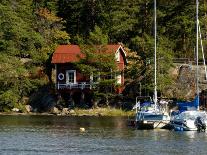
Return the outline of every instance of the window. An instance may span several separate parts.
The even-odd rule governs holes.
[[[119,63],[120,59],[120,51],[118,50],[115,55],[116,62],[117,60]]]
[[[120,74],[116,76],[117,84],[121,84],[122,82],[122,78],[121,74]]]
[[[74,70],[67,70],[66,73],[66,82],[67,84],[72,83],[76,83],[76,71]]]
[[[100,81],[100,72],[97,72],[94,76],[93,72],[90,76],[91,83],[92,82],[96,83],[96,82]]]

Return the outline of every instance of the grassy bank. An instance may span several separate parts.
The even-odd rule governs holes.
[[[75,115],[80,116],[86,115],[93,116],[134,116],[134,111],[125,111],[120,109],[110,108],[103,108],[87,109],[88,110],[82,109],[76,109],[78,108],[74,109]]]
[[[68,114],[62,113],[55,113],[57,114],[46,112],[42,113],[30,112],[0,112],[0,115],[50,115],[67,116],[134,116],[135,112],[133,111],[125,111],[120,109],[112,108],[100,108],[86,109],[82,109],[76,108],[72,110],[69,110]]]

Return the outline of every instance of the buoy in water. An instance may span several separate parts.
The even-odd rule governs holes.
[[[80,130],[81,132],[85,132],[85,128],[81,127]]]

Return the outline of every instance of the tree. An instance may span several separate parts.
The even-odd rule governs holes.
[[[116,66],[113,51],[109,52],[108,51],[107,46],[106,46],[108,42],[108,37],[105,33],[104,35],[102,31],[99,26],[95,26],[94,32],[90,32],[90,34],[89,38],[85,43],[80,45],[81,49],[81,51],[85,56],[80,62],[76,63],[77,68],[83,73],[87,75],[88,76],[93,76],[95,84],[93,88],[94,92],[94,98],[96,98],[100,99],[100,97],[106,99],[106,103],[108,103],[108,98],[113,94],[115,90],[114,89],[116,81],[113,77],[116,71]]]
[[[46,9],[35,8],[32,1],[22,0],[2,0],[0,3],[0,69],[0,83],[2,87],[0,89],[0,110],[3,111],[11,110],[11,108],[16,107],[23,108],[22,104],[28,103],[28,97],[35,91],[40,87],[47,84],[48,82],[47,78],[44,72],[46,65],[45,65],[49,57],[53,50],[52,49],[56,44],[69,39],[68,34],[62,31],[61,20],[52,13]],[[47,25],[48,27],[44,26]]]
[[[62,19],[56,16],[54,12],[48,10],[47,8],[37,7],[35,12],[36,14],[36,21],[37,21],[35,26],[36,31],[41,34],[42,38],[43,36],[44,43],[40,49],[40,54],[36,55],[36,61],[44,65],[44,69],[49,79],[50,83],[52,83],[51,75],[52,73],[52,66],[50,62],[51,62],[52,53],[58,44],[68,44],[69,42],[70,37],[69,36],[66,32],[62,30],[63,28],[63,23]]]

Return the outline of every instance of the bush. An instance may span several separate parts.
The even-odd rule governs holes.
[[[20,98],[18,94],[15,92],[11,90],[9,90],[0,94],[0,111],[6,112],[11,111],[11,110],[14,106],[17,102],[18,103],[19,98]]]

